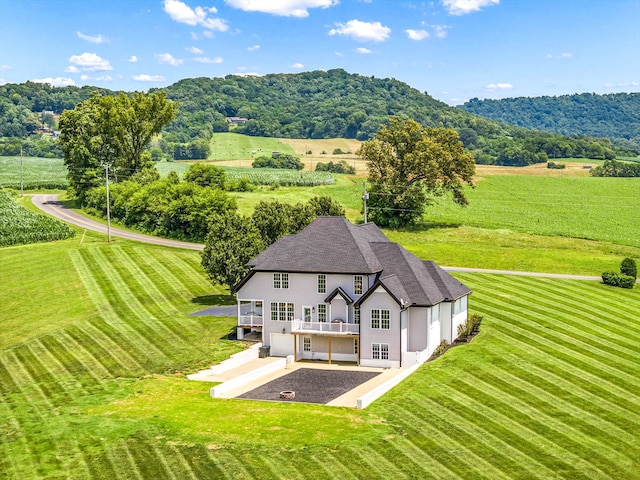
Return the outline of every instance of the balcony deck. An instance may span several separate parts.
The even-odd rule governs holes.
[[[238,327],[253,328],[262,328],[264,323],[262,315],[254,315],[250,314],[248,315],[240,315],[238,319]]]
[[[359,324],[346,323],[342,322],[307,322],[300,319],[293,319],[291,326],[291,333],[295,335],[310,335],[343,336],[350,336],[352,337],[359,336],[360,326]]]

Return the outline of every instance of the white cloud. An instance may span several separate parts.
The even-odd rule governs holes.
[[[338,4],[340,0],[246,0],[224,0],[230,6],[245,11],[265,13],[282,16],[289,16],[301,18],[308,17],[309,15],[308,9],[315,8],[328,8]]]
[[[391,29],[383,25],[379,22],[365,22],[355,19],[347,22],[346,24],[336,23],[337,28],[332,29],[329,31],[329,35],[342,35],[349,36],[356,40],[365,42],[368,41],[382,41],[386,40],[391,32]]]
[[[73,64],[78,65],[82,70],[87,71],[107,71],[113,69],[109,61],[102,58],[94,53],[88,53],[86,52],[80,55],[74,55],[69,58],[69,62]]]
[[[81,71],[75,66],[71,65],[67,67],[64,70],[65,73],[78,73]]]
[[[99,44],[107,42],[108,40],[107,38],[100,34],[94,35],[86,35],[79,31],[77,31],[77,35],[79,38],[89,42]]]
[[[206,57],[199,57],[192,59],[195,61],[200,63],[211,64],[218,64],[223,63],[223,58],[219,57],[210,58]]]
[[[213,33],[211,31],[207,30],[206,29],[203,33],[203,36],[210,39],[213,38]]]
[[[338,51],[334,53],[336,54],[335,55],[338,57],[344,57],[344,53]]]
[[[572,56],[572,54],[568,52],[564,52],[566,53],[556,54],[547,54],[547,58],[554,59],[564,59],[571,58]]]
[[[447,29],[452,28],[446,25],[432,25],[432,27],[435,31],[435,36],[438,38],[445,38],[447,35]]]
[[[513,88],[513,85],[509,83],[493,83],[485,86],[486,89],[490,91],[501,90],[508,90]]]
[[[442,0],[443,5],[450,15],[462,15],[481,10],[484,7],[499,4],[500,0]]]
[[[136,63],[138,61],[138,57],[134,55],[132,55],[127,61],[131,63]]]
[[[12,68],[12,67],[8,65],[3,64],[1,65],[0,66],[0,70],[11,70]]]
[[[8,81],[4,80],[6,79],[0,78],[0,86],[4,85],[8,83]]]
[[[164,76],[159,75],[155,75],[141,74],[140,75],[132,76],[133,80],[147,82],[160,82],[165,80]]]
[[[200,26],[212,30],[225,31],[229,28],[225,21],[220,19],[209,16],[210,13],[217,13],[216,7],[203,7],[197,6],[193,9],[183,2],[179,0],[164,0],[164,10],[174,21],[193,26]]]
[[[369,54],[373,53],[372,50],[362,47],[360,47],[355,49],[356,52],[362,54]]]
[[[425,30],[419,30],[407,29],[405,31],[410,39],[418,41],[422,40],[429,37],[429,33]]]
[[[201,55],[205,52],[204,51],[196,47],[187,47],[186,50],[191,53]]]
[[[256,44],[246,48],[249,51],[255,51],[260,49],[262,47],[258,44]]]
[[[164,54],[156,54],[155,56],[158,60],[159,63],[163,64],[167,64],[173,66],[177,66],[183,63],[184,62],[182,59],[178,59],[174,58],[171,54],[167,53],[162,53]]]
[[[57,87],[74,86],[76,85],[73,79],[60,77],[54,77],[56,78],[49,77],[39,79],[32,79],[31,81],[35,83],[42,83],[51,85],[53,87]]]
[[[299,69],[303,69],[304,67],[305,66],[301,63],[297,62],[291,65],[290,64],[290,68]]]
[[[108,75],[103,76],[91,77],[85,74],[84,74],[79,78],[83,81],[112,81],[112,77]]]

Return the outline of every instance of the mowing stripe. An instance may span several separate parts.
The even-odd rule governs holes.
[[[248,479],[252,478],[242,462],[237,459],[233,451],[229,449],[216,450],[207,448],[206,453],[210,462],[214,463],[220,470],[224,478],[236,480],[241,479]]]
[[[23,397],[32,410],[32,413],[36,415],[39,421],[50,416],[53,406],[49,399],[36,381],[31,376],[24,366],[16,356],[14,352],[10,350],[5,353],[4,359],[0,358],[0,360],[4,365],[7,372],[16,388],[15,393]]]
[[[382,478],[409,478],[402,470],[392,463],[387,460],[383,455],[381,455],[375,450],[369,447],[362,447],[344,446],[340,449],[350,452],[350,459],[354,458],[358,459],[358,463],[364,467],[364,472],[373,471]]]
[[[103,284],[103,288],[114,300],[115,310],[120,313],[121,318],[130,320],[131,325],[146,336],[147,340],[155,345],[156,349],[162,352],[167,357],[172,359],[173,348],[177,343],[181,343],[181,339],[172,332],[163,324],[159,322],[142,304],[130,288],[125,279],[112,268],[108,259],[104,254],[96,249],[91,249],[90,254],[95,265],[101,269],[102,275],[106,280]],[[139,322],[135,322],[132,317],[138,318]]]
[[[83,453],[89,472],[88,478],[95,480],[114,480],[112,479],[120,478],[111,461],[108,454],[109,448],[101,441],[99,441],[100,448],[95,448],[92,444],[91,448],[85,444]]]
[[[28,345],[21,345],[13,349],[13,352],[22,366],[34,383],[38,386],[40,390],[53,405],[60,405],[68,403],[71,399],[65,388],[58,382],[56,378],[40,361]]]
[[[184,472],[179,472],[179,474],[174,473],[177,469],[178,465],[175,464],[174,459],[172,455],[167,458],[166,452],[161,451],[158,445],[150,442],[149,449],[153,452],[153,456],[161,463],[164,470],[167,474],[167,478],[174,480],[181,480],[185,478]]]
[[[62,341],[49,335],[40,339],[42,345],[64,368],[72,377],[80,383],[85,390],[90,389],[102,383],[100,376],[96,375],[95,370],[96,366],[94,362],[91,362],[91,366],[87,366],[85,363],[88,359],[79,360],[77,356],[86,353],[83,347],[77,344],[67,335],[63,331],[58,335],[64,339]]]
[[[498,305],[494,302],[485,302],[484,305],[494,305],[494,311],[493,318],[498,317],[497,312],[501,311],[502,318],[510,313],[508,320],[497,319],[495,320],[509,326],[512,331],[524,334],[533,341],[543,345],[552,350],[574,358],[575,362],[590,366],[589,368],[600,373],[603,378],[609,378],[611,382],[617,382],[624,388],[628,390],[630,386],[636,387],[640,385],[640,379],[627,371],[634,372],[631,366],[627,369],[622,369],[623,365],[630,363],[619,358],[619,363],[612,362],[606,357],[593,350],[589,351],[571,338],[560,334],[556,335],[545,331],[533,320],[524,320],[528,316],[522,313],[516,313],[518,309]]]
[[[333,455],[328,450],[316,453],[312,453],[309,459],[313,461],[326,472],[326,478],[338,478],[342,480],[349,479],[356,480],[360,479],[351,470],[350,466],[348,468]]]
[[[117,445],[106,450],[109,457],[109,461],[116,472],[115,478],[131,480],[130,479],[135,478],[141,480],[145,480],[142,476],[128,448],[126,439]]]
[[[262,455],[261,459],[269,469],[278,479],[295,479],[304,480],[309,477],[298,471],[290,460],[279,458],[275,455]]]
[[[571,478],[588,478],[585,468],[592,466],[585,459],[539,433],[528,426],[530,422],[528,418],[522,418],[523,423],[512,418],[512,409],[493,397],[485,398],[487,405],[473,397],[447,385],[443,385],[441,391],[446,401],[441,406],[453,413],[464,417],[471,421],[481,422],[483,428],[500,436],[507,442],[532,459],[535,454],[550,469],[555,472],[562,472]],[[488,406],[496,403],[503,408],[497,410]],[[534,420],[537,426],[542,425]],[[606,477],[603,471],[600,476]]]
[[[523,288],[520,284],[513,282],[512,288],[518,289],[518,304],[526,304],[527,310],[538,313],[544,318],[548,317],[550,321],[562,313],[562,323],[554,323],[554,329],[556,330],[563,325],[572,325],[571,332],[574,337],[581,337],[584,341],[598,345],[603,349],[605,344],[610,347],[609,352],[621,355],[623,348],[630,358],[636,361],[640,360],[637,350],[637,343],[640,338],[640,327],[635,333],[633,329],[627,328],[623,330],[612,330],[610,323],[605,323],[602,319],[605,313],[600,309],[586,310],[584,303],[547,292],[535,284],[528,288]],[[545,299],[545,303],[541,303],[541,299]],[[611,317],[615,318],[612,312]],[[611,341],[606,340],[611,337]]]
[[[540,434],[546,439],[573,453],[579,458],[584,458],[586,453],[590,463],[595,467],[605,471],[610,471],[623,465],[625,469],[630,466],[628,458],[607,444],[594,440],[592,436],[576,428],[577,419],[569,416],[566,422],[525,401],[513,393],[513,389],[503,389],[474,377],[473,385],[463,378],[459,378],[452,386],[457,387],[466,395],[473,398],[481,404],[491,403],[492,408],[499,408],[503,415],[507,416],[520,425],[524,425]],[[592,433],[600,433],[594,427]]]
[[[614,403],[625,410],[637,414],[640,410],[640,405],[636,402],[629,399],[626,390],[622,390],[606,381],[606,379],[592,375],[589,371],[577,367],[567,360],[541,349],[537,346],[527,341],[527,337],[519,334],[515,334],[508,329],[503,329],[498,325],[494,325],[493,335],[501,338],[506,342],[512,345],[518,346],[522,349],[523,355],[528,355],[535,351],[536,355],[547,360],[547,364],[539,365],[543,370],[549,370],[558,375],[569,379],[577,385],[583,386],[586,390],[599,397]],[[600,396],[595,392],[601,392]]]
[[[101,360],[95,357],[93,352],[88,349],[86,345],[77,342],[75,338],[69,334],[68,329],[65,329],[65,331],[61,332],[58,337],[63,339],[58,341],[60,345],[65,347],[66,353],[73,359],[72,362],[78,362],[79,365],[93,377],[96,383],[102,383],[103,378],[111,377],[112,373],[104,366]]]
[[[440,413],[441,408],[435,400],[413,393],[408,396],[407,400],[424,408],[416,409],[413,413],[402,408],[404,418],[408,418],[404,427],[421,435],[427,435],[436,440],[438,448],[449,448],[450,443],[455,445],[458,455],[468,466],[468,471],[461,473],[466,478],[471,474],[480,475],[479,471],[475,473],[476,466],[481,466],[492,472],[492,478],[509,477],[509,471],[526,470],[531,476],[545,470],[546,466],[535,461],[506,443],[502,439],[483,429],[481,425],[477,425],[458,416],[451,417],[444,412]],[[501,468],[493,465],[490,461],[499,459]],[[470,461],[463,460],[468,457]]]
[[[0,423],[0,473],[7,475],[13,471],[13,478],[30,477],[37,478],[37,471],[32,461],[26,461],[24,460],[38,458],[34,454],[29,440],[26,436],[16,415],[23,417],[18,410],[16,403],[22,403],[23,398],[15,398],[16,395],[6,395],[0,395],[0,422],[4,422],[4,424]]]
[[[142,367],[126,352],[94,326],[87,323],[81,328],[75,325],[67,327],[66,332],[69,337],[75,342],[83,347],[109,374],[104,376],[118,377],[121,376],[139,376],[135,374],[142,371]]]
[[[99,314],[93,319],[91,323],[98,327],[100,322],[113,326],[117,331],[117,336],[128,338],[126,342],[115,341],[116,344],[125,345],[128,343],[144,350],[142,351],[154,350],[157,357],[166,358],[164,354],[148,341],[146,337],[121,318],[115,311],[99,285],[91,270],[82,256],[79,251],[71,250],[69,252],[77,272],[80,277],[93,304]]]
[[[131,437],[126,440],[127,447],[129,454],[141,477],[146,479],[169,478],[169,475],[163,464],[159,461],[154,453],[153,449],[148,443],[147,439],[136,436]]]
[[[134,258],[126,251],[121,247],[115,247],[110,251],[118,261],[113,263],[117,266],[121,265],[125,267],[132,277],[144,290],[147,294],[155,303],[157,307],[163,314],[168,316],[180,313],[158,288],[156,287],[154,283],[141,268],[137,261],[146,258],[138,256]]]
[[[413,463],[416,471],[420,472],[418,478],[428,478],[443,479],[460,478],[456,474],[434,458],[426,451],[420,448],[404,436],[395,436],[392,442],[386,442],[385,446],[390,455],[395,452],[404,455],[403,462]]]
[[[64,364],[58,360],[56,356],[52,354],[40,340],[36,339],[28,344],[30,349],[38,360],[46,369],[49,373],[51,377],[68,395],[73,396],[80,394],[87,396],[88,392],[76,374],[68,370]]]
[[[632,376],[615,369],[604,366],[604,369],[600,362],[594,361],[589,357],[554,343],[528,330],[516,326],[511,322],[494,319],[494,329],[498,330],[510,337],[517,337],[523,342],[544,352],[548,353],[558,361],[563,361],[572,365],[583,372],[598,379],[598,382],[606,382],[615,391],[625,397],[633,396],[638,403],[640,398],[632,392],[638,392],[637,381]],[[622,376],[631,381],[635,385],[630,385],[628,381],[623,380]]]
[[[571,401],[567,401],[556,395],[552,394],[543,388],[545,384],[544,378],[535,377],[530,381],[515,375],[497,365],[492,365],[491,372],[484,368],[479,369],[470,374],[479,382],[484,382],[510,395],[515,395],[519,400],[528,404],[534,408],[566,417],[568,413],[572,422],[584,435],[589,435],[596,431],[600,437],[607,437],[608,442],[612,443],[617,452],[626,452],[635,442],[636,438],[618,425],[609,421],[610,415],[595,415],[588,409],[589,405],[585,404],[583,409],[579,396],[574,395],[570,396]],[[629,422],[637,423],[637,419],[627,418],[627,427]],[[541,403],[540,407],[534,406]]]
[[[171,269],[163,263],[159,261],[155,261],[148,264],[141,265],[141,267],[149,277],[153,278],[154,283],[166,286],[170,288],[162,288],[166,291],[170,291],[184,300],[188,302],[193,298],[193,295],[186,285],[176,277]],[[143,255],[142,251],[134,250],[137,254]]]
[[[193,471],[189,463],[178,449],[174,445],[170,444],[164,444],[163,448],[167,449],[167,453],[165,453],[165,457],[169,460],[179,468],[179,474],[178,478],[183,479],[189,478],[193,480],[198,480],[198,478]]]
[[[370,443],[366,448],[373,451],[379,456],[383,457],[386,463],[390,463],[401,470],[403,478],[426,478],[427,472],[424,468],[411,458],[405,453],[394,446],[395,438],[389,440],[385,438]]]
[[[399,407],[399,412],[403,414],[402,426],[414,435],[427,436],[436,441],[439,449],[445,449],[455,459],[451,463],[456,465],[460,464],[460,470],[456,469],[456,473],[464,477],[472,475],[475,478],[507,478],[503,473],[474,452],[468,444],[461,443],[456,436],[452,435],[452,430],[447,434],[443,434],[439,428],[431,424],[434,418],[425,418],[423,411],[417,411],[411,412],[405,408]],[[417,396],[413,396],[412,401],[417,402],[413,405],[420,405],[420,398]],[[480,465],[487,473],[483,473],[477,469]],[[435,449],[429,448],[429,453],[434,454]]]
[[[203,269],[199,264],[195,266],[187,259],[177,251],[172,251],[166,250],[161,253],[160,257],[166,260],[168,265],[171,265],[172,270],[176,276],[182,274],[179,278],[185,289],[193,295],[198,293],[203,295],[209,293],[212,287],[206,280],[206,276],[203,275]]]
[[[223,478],[225,475],[215,462],[211,462],[205,447],[201,445],[191,446],[179,445],[176,450],[180,452],[182,458],[186,460],[188,467],[196,478]]]
[[[137,346],[146,352],[152,349],[154,357],[159,358],[167,359],[166,354],[154,344],[150,342],[147,336],[150,332],[140,328],[140,326],[131,321],[127,322],[125,317],[121,317],[114,309],[106,294],[98,284],[96,279],[84,260],[80,255],[78,251],[69,251],[78,272],[93,303],[95,308],[99,312],[99,316],[93,319],[92,323],[98,327],[98,322],[103,321],[112,326],[117,330],[118,336],[128,338],[125,342],[117,341],[120,345],[129,343]]]
[[[268,465],[265,464],[264,459],[269,454],[258,454],[258,452],[263,453],[256,449],[256,452],[247,452],[246,450],[238,454],[238,458],[248,472],[250,477],[248,478],[271,479],[279,479],[279,477],[272,472]]]

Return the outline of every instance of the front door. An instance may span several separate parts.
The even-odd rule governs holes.
[[[303,306],[302,309],[303,310],[302,314],[303,322],[308,323],[312,322],[312,307],[308,306]]]

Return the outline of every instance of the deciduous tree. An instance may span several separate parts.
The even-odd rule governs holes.
[[[463,191],[463,182],[473,186],[472,178],[475,172],[474,156],[465,150],[455,129],[423,127],[417,122],[396,117],[390,117],[377,133],[373,139],[363,143],[357,153],[366,160],[369,173],[368,178],[372,185],[370,193],[369,206],[372,220],[382,227],[402,228],[412,224],[422,217],[425,207],[431,203],[435,197],[451,192],[454,201],[460,205],[467,205],[467,200]]]

